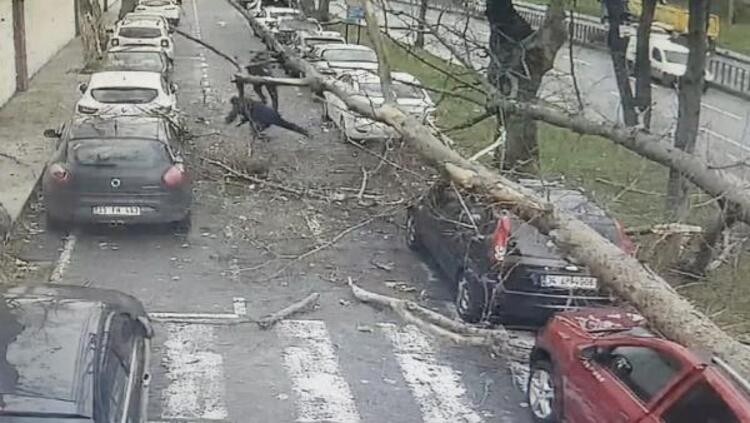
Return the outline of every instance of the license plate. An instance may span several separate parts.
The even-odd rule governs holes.
[[[136,206],[98,206],[93,208],[93,215],[110,216],[141,216],[141,211],[140,207]]]
[[[596,290],[598,286],[598,282],[596,278],[592,277],[557,275],[547,275],[542,278],[541,286],[545,288],[576,289]]]

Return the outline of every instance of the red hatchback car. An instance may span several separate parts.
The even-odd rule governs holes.
[[[623,310],[608,308],[599,308],[559,313],[538,333],[535,346],[531,354],[527,396],[531,412],[536,422],[603,423],[724,423],[750,422],[750,407],[749,384],[727,364],[719,359],[703,360],[682,346],[660,337],[647,329],[643,317]]]

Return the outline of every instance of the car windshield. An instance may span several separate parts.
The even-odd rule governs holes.
[[[344,41],[339,39],[323,38],[308,38],[305,40],[305,44],[309,46],[314,46],[322,44],[342,44],[346,43]]]
[[[162,71],[164,66],[161,55],[156,52],[111,52],[106,55],[104,66],[115,68],[124,68],[158,72]]]
[[[118,139],[116,143],[109,140],[84,140],[72,143],[70,147],[74,161],[77,165],[84,166],[119,167],[138,168],[148,168],[168,162],[168,155],[162,142],[137,139]]]
[[[158,96],[158,92],[156,89],[146,88],[132,88],[111,87],[107,88],[97,88],[91,90],[91,94],[94,99],[99,102],[109,104],[143,104],[151,102]]]
[[[680,52],[675,51],[665,50],[666,61],[670,63],[674,63],[684,65],[686,65],[688,60],[688,53]]]
[[[147,1],[140,3],[147,6],[165,6],[171,4],[171,0],[147,0]]]
[[[120,29],[118,35],[124,38],[156,38],[162,36],[160,28],[146,27],[124,27]]]
[[[370,62],[377,63],[377,56],[375,52],[371,50],[338,49],[328,49],[323,52],[322,56],[325,60],[337,62]]]
[[[285,11],[281,12],[272,12],[270,13],[270,17],[274,19],[289,18],[293,18],[299,16],[299,13],[292,11]]]

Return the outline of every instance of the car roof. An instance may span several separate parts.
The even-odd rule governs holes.
[[[71,123],[69,139],[75,140],[88,139],[107,139],[136,138],[155,140],[166,143],[170,142],[168,127],[170,124],[165,118],[156,116],[115,116],[106,118],[87,116],[75,118]]]
[[[163,27],[162,21],[146,16],[137,16],[130,19],[125,19],[120,22],[119,28],[128,27],[155,27],[160,29],[164,28]]]
[[[104,321],[110,311],[128,314],[134,319],[146,315],[142,305],[134,298],[118,292],[93,288],[67,286],[34,285],[26,286],[3,287],[0,293],[0,347],[5,351],[6,371],[0,371],[4,411],[70,414],[89,416],[93,414],[93,388],[91,367],[97,358],[97,352],[91,343],[100,341],[103,335]]]
[[[661,48],[665,50],[674,51],[687,54],[689,53],[689,49],[686,47],[671,40],[671,37],[660,34],[651,37],[651,43],[652,47],[656,47]]]
[[[355,44],[345,44],[335,43],[333,44],[320,44],[316,46],[316,49],[321,50],[335,49],[346,50],[371,51],[375,51],[371,48],[366,46]]]
[[[103,72],[96,72],[91,75],[89,82],[89,87],[137,87],[162,89],[162,76],[160,72],[140,71],[105,71]]]
[[[157,21],[163,24],[167,20],[163,16],[158,14],[145,12],[132,12],[128,13],[122,18],[122,22],[130,21],[131,22],[144,20],[149,21]]]

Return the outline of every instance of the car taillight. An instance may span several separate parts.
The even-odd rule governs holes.
[[[161,42],[161,46],[167,48],[165,47],[169,47],[169,41],[165,39],[162,39]]]
[[[497,263],[504,261],[505,256],[511,236],[511,221],[509,216],[502,216],[497,222],[497,224],[493,234],[492,243],[492,259]]]
[[[71,179],[71,175],[69,171],[61,164],[56,163],[49,166],[48,172],[51,178],[56,184],[61,185],[66,185]]]
[[[113,38],[111,41],[111,45],[117,47],[115,46],[119,46],[120,42],[119,44],[119,39],[117,38]]]
[[[176,164],[171,167],[164,173],[163,178],[163,182],[166,187],[172,189],[179,188],[185,185],[188,180],[188,176],[184,167],[182,164]]]
[[[619,221],[615,221],[616,228],[618,233],[619,247],[627,254],[631,256],[636,256],[637,250],[636,246],[632,240],[626,233],[624,226]]]

